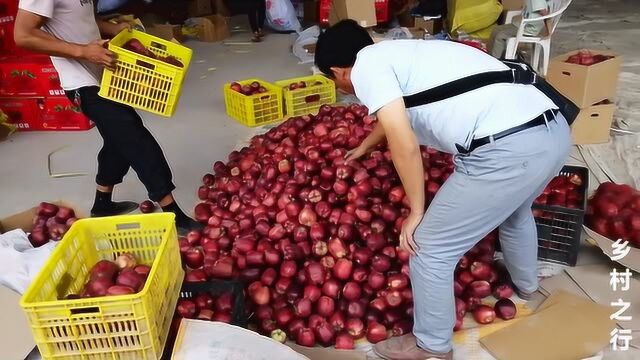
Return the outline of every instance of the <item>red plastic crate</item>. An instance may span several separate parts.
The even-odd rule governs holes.
[[[320,0],[319,7],[319,21],[321,25],[329,26],[329,18],[332,5],[332,1],[330,0]]]
[[[81,112],[80,108],[75,105],[65,97],[50,97],[44,99],[44,107],[41,111],[41,116],[42,128],[45,130],[68,131],[88,130],[93,127],[93,123]]]
[[[48,56],[30,56],[28,57],[8,57],[0,60],[0,96],[5,97],[23,96],[30,97],[53,96],[64,96],[65,94],[60,85],[59,76]]]
[[[17,56],[34,55],[34,54],[26,50],[17,47],[14,41],[14,29],[15,19],[18,9],[18,0],[0,0],[0,55],[10,55]]]
[[[16,125],[19,131],[78,131],[92,129],[93,123],[79,111],[81,110],[75,106],[65,97],[53,97],[41,98],[10,98],[0,99],[0,109],[7,114],[9,123]]]
[[[44,99],[28,98],[16,98],[12,99],[0,99],[0,108],[8,117],[8,122],[17,126],[19,131],[32,131],[43,130],[40,119],[41,108],[44,108]]]
[[[0,23],[7,23],[15,21],[15,17],[17,13],[18,9],[18,0],[0,0]]]
[[[386,23],[389,19],[389,0],[375,0],[376,19],[378,23]],[[321,25],[328,26],[329,24],[329,18],[331,10],[332,4],[332,0],[320,0],[319,5],[319,21]]]
[[[378,23],[386,23],[389,19],[389,1],[387,0],[376,0],[375,2],[376,18]]]

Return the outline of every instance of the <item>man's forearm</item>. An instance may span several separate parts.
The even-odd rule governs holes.
[[[410,151],[394,151],[394,147],[391,147],[392,160],[403,185],[412,212],[419,213],[423,213],[425,204],[424,173],[421,154],[418,147]]]
[[[33,29],[27,32],[16,31],[15,36],[15,41],[18,46],[34,52],[46,54],[52,56],[80,59],[82,58],[83,50],[83,45],[75,44],[63,41],[44,31],[39,29]]]
[[[119,25],[97,18],[96,17],[96,22],[98,26],[99,30],[101,34],[109,37],[113,37],[117,35],[121,29]]]
[[[378,122],[377,122],[374,128],[370,134],[363,140],[362,145],[367,149],[371,149],[381,142],[385,137],[384,129],[382,125]]]

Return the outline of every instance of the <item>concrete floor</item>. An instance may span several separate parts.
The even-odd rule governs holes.
[[[186,44],[195,51],[176,115],[171,118],[160,117],[143,112],[144,122],[160,143],[172,168],[177,189],[175,195],[185,210],[191,212],[196,204],[196,190],[201,184],[201,176],[210,170],[214,161],[224,159],[239,141],[249,138],[254,130],[242,126],[226,116],[222,91],[223,83],[252,77],[273,81],[308,74],[309,66],[297,65],[298,60],[290,52],[291,35],[269,35],[263,43],[240,46],[226,46],[221,43],[208,43],[190,41]],[[84,132],[18,132],[0,145],[0,217],[14,213],[45,200],[63,199],[86,211],[91,207],[95,190],[94,181],[97,154],[102,142],[96,129]],[[123,184],[116,188],[115,198],[142,201],[148,198],[134,171],[130,171]],[[83,172],[90,175],[78,177],[53,179],[49,177],[47,167],[47,155],[63,146],[67,146],[53,156],[52,169],[54,173]],[[231,39],[235,41],[247,41],[249,36],[247,32],[234,32]]]

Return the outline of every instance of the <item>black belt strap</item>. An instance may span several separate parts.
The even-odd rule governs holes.
[[[536,74],[527,64],[515,61],[507,60],[502,62],[509,67],[509,70],[480,73],[459,79],[415,94],[404,96],[405,107],[409,108],[428,104],[444,100],[486,86],[499,83],[506,83],[528,85],[532,85],[542,92],[558,106],[559,110],[564,116],[569,124],[573,122],[577,116],[580,110],[576,105],[561,94],[554,88]]]
[[[520,125],[500,132],[493,135],[472,140],[469,149],[465,149],[462,145],[456,144],[456,147],[459,153],[464,154],[468,154],[479,147],[489,144],[492,140],[495,141],[513,134],[535,127],[544,125],[548,122],[554,120],[555,122],[555,116],[558,110],[548,110],[532,120]]]

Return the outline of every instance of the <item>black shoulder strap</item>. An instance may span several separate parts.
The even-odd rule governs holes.
[[[558,107],[569,123],[570,125],[578,114],[579,108],[542,79],[526,64],[521,62],[510,60],[503,60],[503,63],[509,67],[510,70],[486,72],[468,76],[415,94],[404,96],[405,107],[409,108],[428,104],[436,102],[490,85],[500,83],[505,83],[533,85],[551,99]]]
[[[531,84],[535,82],[537,78],[535,72],[529,70],[526,64],[512,62],[504,63],[511,68],[509,70],[485,72],[468,76],[412,95],[404,96],[405,106],[409,108],[436,102],[490,85],[498,83]]]

